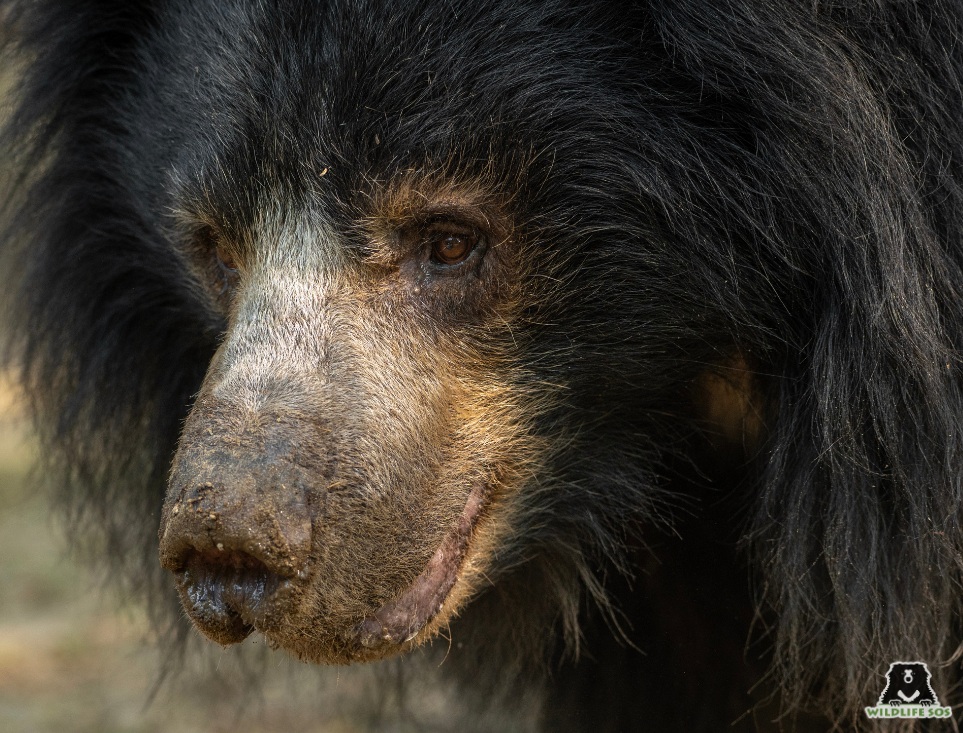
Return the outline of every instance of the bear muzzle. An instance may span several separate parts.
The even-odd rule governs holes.
[[[250,467],[235,463],[218,467],[217,480],[182,482],[175,501],[166,509],[161,528],[160,558],[162,566],[172,572],[185,609],[200,630],[217,642],[227,644],[241,641],[257,627],[264,630],[276,625],[291,612],[292,581],[304,575],[311,547],[311,524],[303,492],[293,485],[289,491],[266,490]]]

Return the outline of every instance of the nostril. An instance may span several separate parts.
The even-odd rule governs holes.
[[[183,601],[191,617],[207,635],[221,643],[227,644],[241,641],[252,632],[255,624],[268,613],[272,600],[285,581],[258,559],[246,553],[238,551],[191,551],[184,556],[176,573]]]
[[[223,543],[218,543],[216,550],[212,551],[192,550],[187,552],[182,561],[184,570],[194,567],[204,567],[212,570],[230,573],[253,574],[272,574],[265,563],[252,555],[242,551],[224,549]]]

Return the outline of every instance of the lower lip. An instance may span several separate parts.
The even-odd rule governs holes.
[[[412,640],[442,608],[459,576],[474,528],[482,513],[487,495],[487,486],[480,481],[473,488],[455,527],[447,535],[422,572],[402,594],[388,602],[358,625],[354,631],[355,640],[367,650],[386,653]]]

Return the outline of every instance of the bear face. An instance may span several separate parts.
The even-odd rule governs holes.
[[[408,186],[392,192],[366,218],[372,219],[366,254],[360,260],[339,237],[304,239],[307,224],[255,233],[243,254],[227,241],[211,245],[205,256],[218,257],[218,247],[229,248],[238,283],[230,288],[227,329],[181,435],[160,526],[162,564],[175,574],[185,607],[200,629],[221,643],[240,641],[255,628],[303,658],[329,662],[357,661],[392,654],[431,636],[491,567],[476,547],[496,543],[505,508],[543,460],[529,420],[494,418],[505,402],[548,400],[546,394],[519,386],[520,366],[505,353],[509,330],[518,319],[518,241],[510,236],[504,214],[455,193]],[[471,336],[477,329],[490,335],[484,345]],[[534,418],[538,407],[522,411]]]
[[[305,48],[326,48],[335,56],[308,66],[295,89],[272,64],[251,64],[252,84],[276,94],[279,107],[266,117],[248,104],[246,88],[221,85],[215,71],[224,60],[198,11],[173,16],[175,48],[146,46],[145,53],[168,53],[181,61],[145,82],[150,89],[179,91],[203,67],[204,102],[226,114],[218,128],[253,128],[253,136],[226,137],[207,149],[190,133],[196,112],[176,104],[155,109],[158,131],[181,130],[184,137],[168,149],[151,137],[145,147],[158,152],[180,257],[210,318],[224,326],[180,438],[160,523],[161,564],[174,574],[186,610],[201,630],[219,642],[237,642],[254,628],[305,660],[343,662],[381,658],[430,639],[477,589],[531,548],[501,539],[537,522],[528,497],[547,475],[573,487],[586,480],[584,462],[602,460],[604,435],[592,430],[572,466],[558,448],[612,407],[591,394],[602,385],[560,316],[587,321],[606,301],[575,300],[563,284],[574,277],[607,279],[612,261],[641,256],[614,240],[585,255],[561,222],[544,218],[564,193],[553,184],[562,143],[541,120],[502,109],[510,97],[529,93],[508,75],[497,75],[470,116],[456,108],[492,67],[505,68],[522,43],[505,37],[484,45],[469,20],[444,20],[463,48],[454,65],[417,60],[422,38],[405,30],[445,12],[433,7],[404,20],[391,9],[371,7],[398,41],[387,47],[358,35],[354,11],[308,29],[271,16],[244,19],[231,59],[246,57],[245,38],[262,40],[297,65]],[[680,317],[695,286],[681,258],[672,256],[637,305],[665,310],[664,290],[674,291]],[[545,54],[544,70],[566,68],[566,96],[604,80],[608,66],[555,58],[556,42],[528,45],[525,53]],[[685,391],[690,376],[656,367],[640,383],[612,373],[604,389],[640,395]],[[649,321],[638,346],[663,352],[686,350],[673,324],[626,312],[618,318]],[[611,524],[612,510],[630,516],[654,494],[641,474],[632,501],[614,493],[599,520]],[[415,108],[394,80],[430,73],[441,82],[426,87]],[[564,117],[587,131],[600,124],[599,113],[574,100]],[[627,429],[640,432],[652,416],[633,405]],[[587,77],[567,89],[573,62]],[[278,156],[263,158],[263,147],[278,143]],[[560,510],[555,523],[581,520]],[[343,137],[346,125],[367,132]]]
[[[635,707],[657,685],[670,716],[660,728],[717,730],[750,708],[757,680],[774,679],[784,706],[847,721],[877,685],[862,672],[910,645],[926,660],[948,659],[956,646],[963,539],[959,518],[963,249],[958,57],[963,11],[957,5],[752,3],[480,2],[461,9],[444,2],[102,2],[11,4],[17,27],[9,48],[28,69],[3,142],[16,171],[2,226],[4,305],[15,323],[10,348],[33,402],[49,465],[79,536],[90,536],[117,578],[175,591],[192,624],[217,643],[234,644],[254,631],[306,661],[343,663],[384,659],[455,629],[496,680],[508,669],[546,701],[547,727],[579,726],[572,708],[622,729],[655,714]],[[564,662],[557,676],[537,674],[584,641],[597,661]],[[649,663],[617,644],[606,621],[652,652]],[[750,628],[763,628],[760,660],[745,661]]]

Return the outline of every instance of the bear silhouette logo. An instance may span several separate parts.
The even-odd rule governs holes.
[[[887,684],[879,699],[878,705],[889,705],[940,706],[939,701],[931,685],[931,675],[926,664],[921,662],[893,662],[886,674]]]

